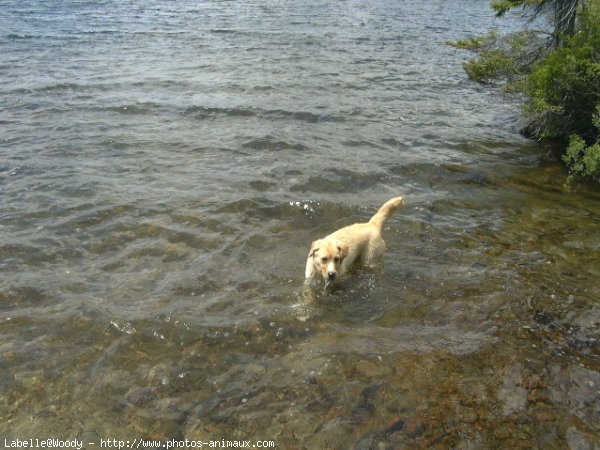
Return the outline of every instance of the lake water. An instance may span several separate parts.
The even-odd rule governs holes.
[[[520,25],[517,19],[494,19],[487,1],[330,0],[306,1],[0,0],[0,439],[81,439],[88,448],[99,448],[102,439],[273,441],[281,449],[502,448],[600,449],[600,191],[589,186],[570,194],[561,189],[566,175],[549,150],[518,135],[518,104],[467,80],[460,63],[469,56],[444,42]],[[343,225],[367,220],[385,200],[403,194],[407,204],[386,224],[384,269],[359,271],[328,295],[303,290],[304,261],[311,241]]]

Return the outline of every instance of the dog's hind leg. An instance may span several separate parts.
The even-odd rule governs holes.
[[[384,255],[386,248],[384,240],[380,237],[376,237],[371,240],[363,256],[363,260],[362,261],[365,266],[372,267],[381,264],[383,255]]]

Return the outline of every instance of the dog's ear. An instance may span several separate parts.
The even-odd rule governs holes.
[[[343,242],[339,241],[337,241],[336,244],[339,251],[341,260],[345,259],[348,255],[349,251],[349,245]]]
[[[315,240],[311,245],[308,257],[313,257],[316,251],[318,251],[320,246],[321,240]]]

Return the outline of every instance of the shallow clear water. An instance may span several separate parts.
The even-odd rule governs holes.
[[[467,55],[443,44],[494,28],[505,30],[517,23],[493,18],[487,1],[461,2],[262,1],[27,1],[0,1],[0,368],[0,437],[78,439],[98,444],[101,439],[274,440],[278,448],[597,448],[600,444],[600,287],[600,193],[591,186],[570,194],[562,190],[565,173],[543,148],[516,133],[518,106],[467,80],[460,64]],[[386,224],[385,268],[358,272],[329,295],[307,295],[301,284],[309,242],[349,223],[367,220],[387,198],[404,194],[408,204]]]

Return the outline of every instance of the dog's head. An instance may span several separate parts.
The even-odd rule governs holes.
[[[348,254],[348,245],[338,240],[322,239],[312,243],[309,255],[312,258],[315,271],[319,272],[325,281],[327,285],[331,285],[339,276],[341,264],[344,259]]]

